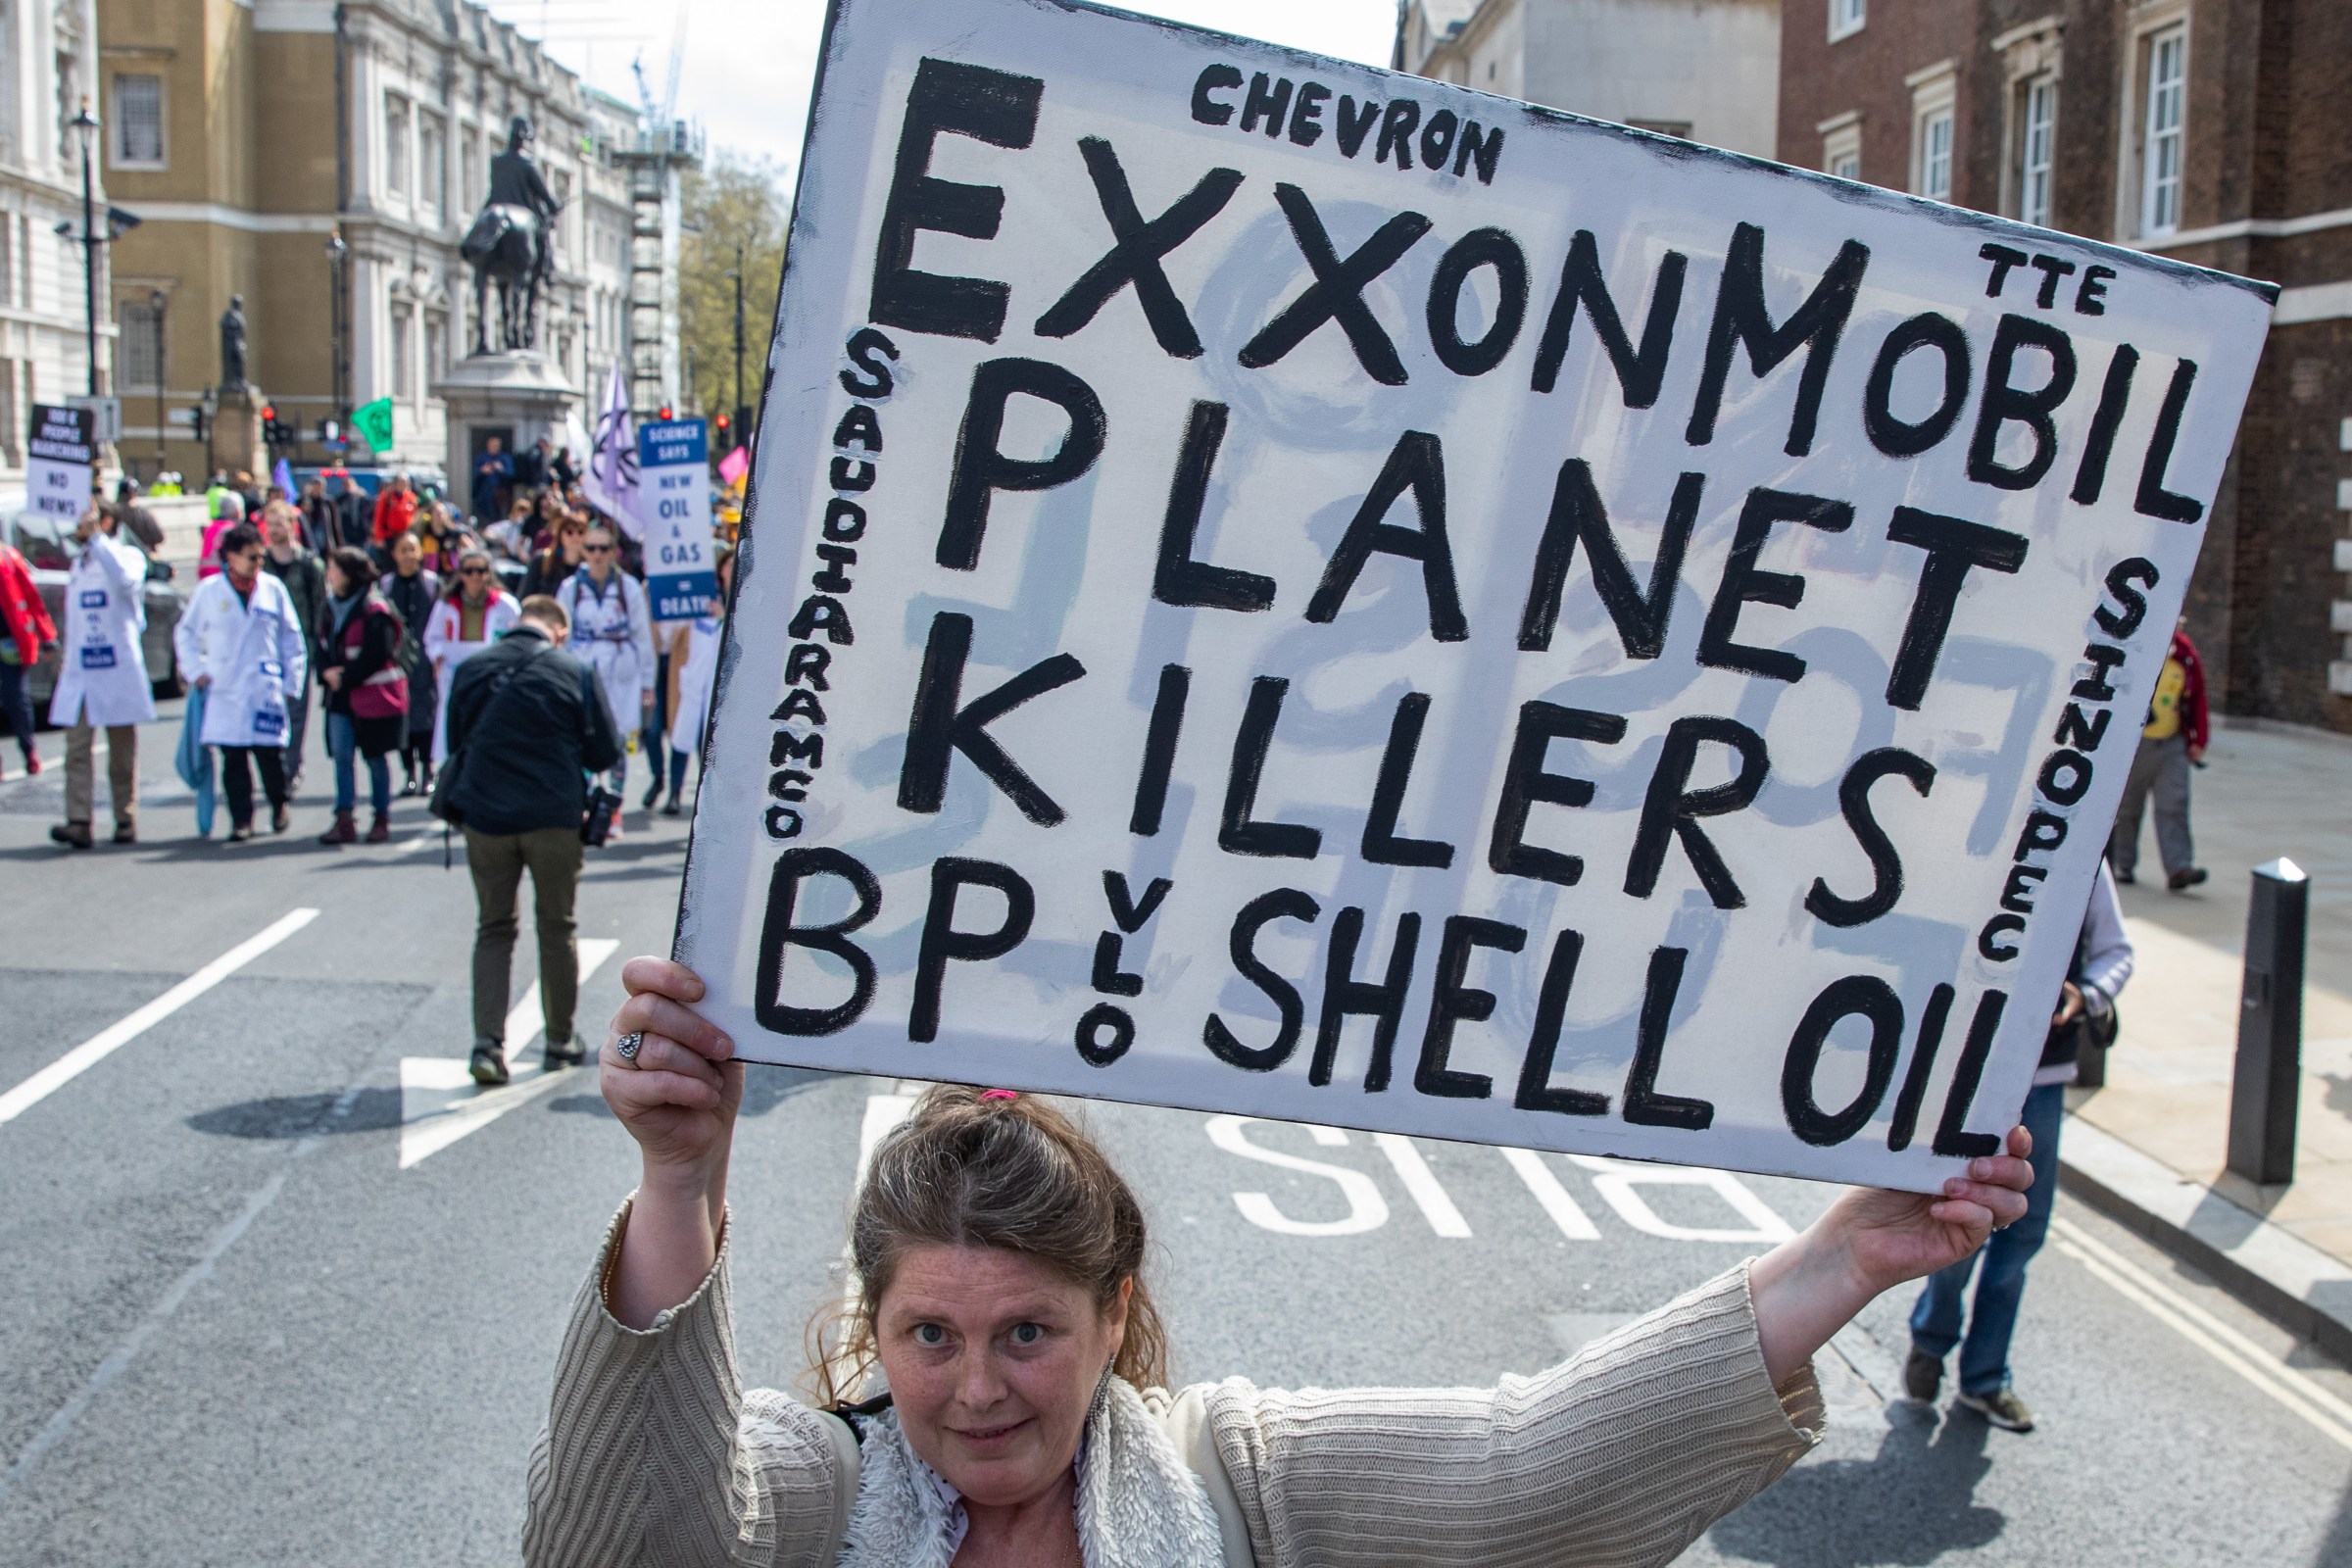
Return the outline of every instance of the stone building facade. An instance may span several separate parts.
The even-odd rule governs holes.
[[[2283,292],[2191,590],[2188,630],[2207,660],[2215,701],[2230,712],[2352,732],[2352,135],[2347,135],[2346,83],[2352,83],[2352,7],[2341,0],[1785,0],[1778,157],[1784,160],[2280,284]]]
[[[70,124],[86,99],[98,113],[98,29],[93,0],[0,0],[0,487],[22,484],[29,405],[86,392],[89,383],[83,258],[79,239],[55,231],[64,222],[77,235],[81,219],[81,145]],[[99,386],[108,387],[113,334],[100,305]],[[101,224],[108,191],[104,168],[93,147],[93,189]],[[102,249],[97,259],[103,289],[106,259]]]
[[[564,209],[557,231],[554,296],[543,308],[540,347],[561,376],[592,407],[613,363],[627,360],[630,223],[628,177],[612,155],[640,137],[636,109],[587,86],[517,31],[464,0],[95,0],[106,94],[116,106],[106,174],[118,202],[146,220],[119,244],[110,301],[122,339],[123,460],[135,470],[202,471],[208,455],[173,413],[197,405],[220,374],[217,323],[231,295],[243,295],[252,344],[249,378],[303,434],[297,459],[319,460],[317,421],[388,395],[394,402],[395,441],[374,462],[443,466],[448,417],[433,385],[472,348],[476,326],[470,273],[457,253],[515,114],[532,120],[535,154]],[[126,119],[157,127],[134,143],[122,138]]]
[[[1773,156],[1777,121],[1780,0],[1409,0],[1400,8],[1394,65],[1424,76],[1765,157]]]

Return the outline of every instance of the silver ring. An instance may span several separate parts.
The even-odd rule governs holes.
[[[625,1060],[633,1063],[638,1055],[644,1037],[642,1032],[632,1032],[619,1036],[614,1043],[614,1050]]]

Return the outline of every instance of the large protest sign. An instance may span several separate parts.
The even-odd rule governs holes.
[[[90,507],[97,452],[96,414],[91,408],[37,404],[32,407],[27,440],[26,502],[31,511],[73,522]]]
[[[2262,341],[2272,289],[2145,256],[1454,88],[1056,0],[838,0],[829,25],[769,368],[744,555],[680,919],[678,953],[710,981],[709,1008],[750,1057],[1930,1189],[2012,1122],[2031,1076]]]

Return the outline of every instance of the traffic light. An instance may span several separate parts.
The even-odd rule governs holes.
[[[192,436],[194,440],[203,441],[208,438],[211,421],[211,414],[202,404],[191,406],[189,411]]]
[[[729,416],[723,412],[715,416],[714,422],[714,429],[718,437],[723,440],[728,434],[731,428],[731,420]]]
[[[658,417],[662,420],[666,422],[674,417],[672,406],[665,403],[659,409]]]

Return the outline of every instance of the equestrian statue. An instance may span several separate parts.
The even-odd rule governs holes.
[[[500,309],[499,349],[509,351],[535,348],[541,292],[554,276],[552,229],[562,204],[553,195],[527,150],[534,134],[528,118],[517,115],[511,122],[507,150],[491,159],[488,196],[462,243],[461,254],[473,270],[476,298],[474,354],[492,353],[489,337],[488,290],[496,282]]]

